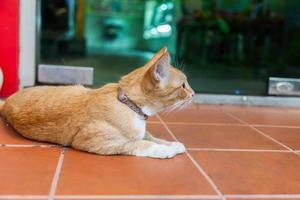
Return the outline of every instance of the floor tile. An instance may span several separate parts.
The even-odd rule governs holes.
[[[164,114],[164,113],[160,114],[161,118],[166,122],[189,122],[208,123],[227,123],[240,124],[240,122],[239,121],[232,118],[224,113],[220,112],[216,109],[204,109],[200,107],[202,106],[194,106],[189,108],[181,110],[176,110],[168,114]]]
[[[178,140],[182,142],[189,148],[221,148],[234,149],[274,149],[285,150],[284,148],[270,140],[258,133],[254,130],[248,127],[238,126],[221,126],[199,125],[175,125],[171,124],[173,125],[168,125]]]
[[[57,164],[60,153],[60,150],[55,148],[40,148],[36,147],[24,148],[14,148],[2,147],[0,150],[0,195],[48,195],[53,177]]]
[[[16,132],[11,126],[7,126],[3,119],[1,117],[0,119],[0,144],[32,144],[41,144],[43,143],[34,142],[36,141],[29,140],[25,138]]]
[[[186,195],[195,194],[215,194],[213,190],[189,159],[184,155],[179,155],[172,159],[155,159],[130,156],[102,156],[75,151],[70,150],[66,152],[57,191],[59,195],[67,194],[72,195],[76,194],[103,195],[118,195],[143,194],[154,195],[163,194],[167,195],[172,194],[182,194]]]
[[[286,145],[295,150],[300,150],[300,127],[298,128],[287,128],[261,127],[256,127],[256,128],[270,136],[276,140]]]
[[[268,125],[272,125],[281,126],[279,125],[286,126],[299,126],[300,128],[300,114],[296,114],[287,112],[267,112],[259,111],[259,110],[255,112],[251,111],[229,111],[227,112],[231,114],[247,123],[252,124]]]
[[[166,130],[162,124],[147,124],[147,129],[153,136],[157,138],[166,140],[170,141],[174,141],[174,140],[168,131]]]
[[[300,175],[299,171],[300,167],[300,157],[292,153],[286,153],[238,152],[190,152],[193,156],[201,165],[223,193],[228,194],[299,194],[300,190]]]

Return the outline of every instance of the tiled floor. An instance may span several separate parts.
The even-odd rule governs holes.
[[[300,109],[255,107],[195,105],[189,108],[166,115],[160,115],[149,119],[148,128],[154,135],[169,140],[178,140],[184,143],[188,149],[186,153],[171,159],[164,160],[126,156],[101,156],[77,151],[45,143],[40,143],[27,140],[18,135],[1,120],[0,125],[0,199],[124,199],[128,200],[137,199],[141,200],[148,199],[217,199],[222,200],[269,199],[300,200]]]

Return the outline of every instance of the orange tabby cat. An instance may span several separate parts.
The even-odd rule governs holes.
[[[184,145],[178,142],[170,142],[153,137],[150,133],[146,131],[146,118],[159,112],[165,109],[184,105],[191,102],[194,92],[187,82],[186,76],[181,72],[170,65],[170,58],[166,48],[163,48],[144,66],[137,69],[121,78],[121,80],[117,83],[108,84],[98,89],[89,89],[82,86],[43,86],[28,88],[20,91],[8,98],[1,107],[1,113],[12,127],[25,137],[40,141],[45,141],[73,147],[79,150],[105,155],[121,154],[159,158],[170,158],[185,151]]]

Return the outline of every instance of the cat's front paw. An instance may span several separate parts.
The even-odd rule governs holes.
[[[184,153],[186,150],[185,146],[181,143],[179,142],[171,142],[171,145],[169,145],[175,149],[177,153]]]
[[[159,158],[163,159],[166,158],[170,158],[174,157],[177,153],[176,149],[172,146],[168,146],[159,144],[153,144],[152,146],[146,149],[140,150],[139,150],[134,154],[137,156],[149,157],[154,158]]]

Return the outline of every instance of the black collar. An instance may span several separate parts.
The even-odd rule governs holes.
[[[137,113],[142,119],[146,120],[148,119],[148,115],[145,114],[140,107],[136,105],[137,104],[133,102],[125,93],[121,88],[118,88],[118,100],[123,103],[127,105],[130,109]]]

